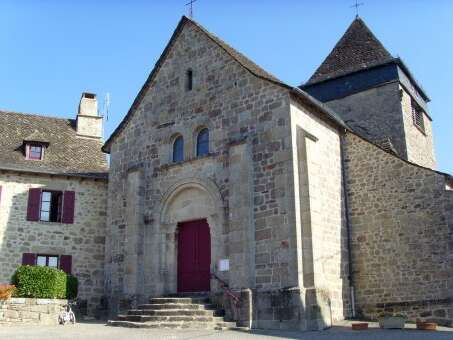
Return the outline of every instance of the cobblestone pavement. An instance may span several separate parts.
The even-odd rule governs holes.
[[[243,340],[263,339],[267,340],[280,339],[298,339],[311,340],[315,339],[328,340],[365,339],[376,340],[405,339],[416,340],[453,339],[453,328],[441,328],[435,332],[426,332],[409,329],[403,331],[378,329],[375,324],[371,324],[372,328],[367,331],[352,331],[348,324],[331,328],[331,329],[319,332],[260,331],[247,332],[239,331],[188,330],[158,330],[111,327],[98,323],[81,323],[74,326],[14,326],[0,325],[0,340],[7,340],[124,340],[142,340],[147,339],[170,340],[182,340],[197,339],[208,340],[212,339]]]

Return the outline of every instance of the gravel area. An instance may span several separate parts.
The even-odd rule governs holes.
[[[57,326],[22,326],[0,325],[0,339],[5,340],[119,340],[169,339],[176,340],[202,339],[204,340],[215,339],[237,340],[248,339],[302,339],[306,340],[317,339],[329,340],[358,339],[384,340],[397,339],[419,340],[426,339],[453,339],[453,328],[441,328],[437,331],[433,332],[413,330],[414,325],[409,325],[407,330],[379,330],[376,324],[370,324],[370,329],[366,331],[351,331],[349,322],[343,324],[321,332],[253,331],[249,332],[241,331],[186,330],[136,329],[106,326],[100,323],[80,323],[75,325]]]

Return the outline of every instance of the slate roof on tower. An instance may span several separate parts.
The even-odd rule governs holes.
[[[361,18],[357,17],[351,24],[345,33],[335,46],[328,56],[311,77],[307,83],[308,84],[314,83],[337,77],[374,66],[392,61],[394,58],[385,48],[381,42],[377,39]]]
[[[70,119],[58,118],[0,110],[0,170],[9,170],[25,172],[96,178],[106,178],[108,169],[105,154],[101,152],[102,141],[80,137],[76,136],[76,120]],[[25,144],[29,142],[38,142],[44,146],[44,158],[39,161],[25,159]]]

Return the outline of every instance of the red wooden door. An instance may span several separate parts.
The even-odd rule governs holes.
[[[210,268],[211,256],[210,233],[209,226],[206,220],[204,219],[179,224],[178,237],[178,292],[191,292],[210,291]]]

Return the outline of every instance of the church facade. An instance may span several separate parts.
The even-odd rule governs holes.
[[[150,295],[156,296],[185,291],[185,283],[196,290],[218,291],[218,277],[236,291],[247,290],[256,327],[321,328],[329,322],[355,313],[373,317],[386,308],[379,305],[387,301],[419,310],[438,299],[439,319],[450,317],[451,275],[451,211],[452,193],[446,190],[450,177],[430,170],[435,166],[430,117],[426,108],[427,97],[400,59],[393,58],[358,17],[307,84],[297,88],[284,84],[190,19],[183,18],[125,119],[103,147],[111,156],[109,187],[110,212],[106,262],[107,292],[114,300],[126,297],[131,304]],[[210,256],[202,275],[193,271],[192,276],[203,277],[204,282],[181,282],[185,236],[186,222],[207,226],[209,233],[201,257]],[[199,153],[200,132],[208,133],[208,145],[204,153]],[[408,286],[413,294],[401,295]],[[230,270],[221,270],[226,262]],[[432,235],[433,227],[441,234]]]
[[[392,57],[360,18],[356,18],[330,54],[307,83],[297,87],[286,85],[191,19],[183,17],[162,54],[124,119],[101,149],[111,155],[107,181],[92,185],[105,185],[105,218],[95,228],[102,242],[95,248],[103,254],[101,289],[81,296],[91,301],[91,311],[101,299],[112,315],[144,303],[151,297],[199,293],[208,294],[211,300],[227,310],[227,315],[242,325],[260,328],[323,329],[334,321],[352,317],[378,318],[381,313],[403,313],[413,320],[419,318],[452,325],[453,319],[453,177],[436,171],[431,122],[427,107],[428,97],[401,59]],[[0,225],[9,230],[16,228],[9,219]],[[83,210],[76,204],[75,213]]]

